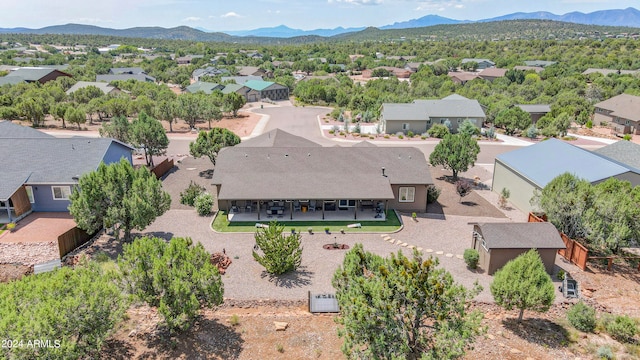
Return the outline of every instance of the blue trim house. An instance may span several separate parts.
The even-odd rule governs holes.
[[[0,121],[0,162],[3,166],[0,170],[0,220],[15,221],[31,212],[66,212],[70,203],[69,198],[73,187],[77,185],[79,177],[86,173],[94,170],[103,162],[107,164],[120,161],[123,157],[132,163],[133,148],[114,139],[77,137],[67,138],[57,138],[31,128],[16,125],[8,121]]]

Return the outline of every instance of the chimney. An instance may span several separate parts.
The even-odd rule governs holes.
[[[385,167],[383,167],[381,168],[382,172],[382,176],[386,177],[385,171]]]

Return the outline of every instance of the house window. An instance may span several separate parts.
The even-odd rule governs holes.
[[[403,123],[402,126],[402,130],[409,130],[410,128],[410,124],[408,123]]]
[[[630,126],[630,120],[626,120],[625,123],[626,126]]]
[[[400,187],[399,190],[399,202],[414,202],[415,200],[415,187]]]
[[[52,186],[52,192],[54,201],[55,200],[69,200],[69,199],[71,192],[71,187],[69,186]]]
[[[485,242],[484,237],[481,242],[481,246],[487,251],[489,251],[487,247],[486,240]]]
[[[428,119],[426,122],[427,125],[431,125],[432,121],[431,119]]]
[[[33,190],[32,186],[25,186],[25,190],[29,199],[30,203],[33,204],[35,203],[33,192]]]
[[[356,200],[339,200],[339,208],[342,208],[355,207],[356,203]]]

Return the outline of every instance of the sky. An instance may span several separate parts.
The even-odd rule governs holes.
[[[548,11],[560,15],[571,11],[590,12],[609,9],[640,8],[639,0],[539,0],[535,1],[521,0],[0,0],[0,28],[26,27],[34,28],[71,23],[78,23],[118,29],[141,26],[173,27],[183,25],[215,31],[236,31],[283,25],[304,30],[373,26],[377,27],[418,18],[431,14],[459,20],[478,20],[518,12]]]

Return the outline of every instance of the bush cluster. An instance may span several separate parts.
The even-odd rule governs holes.
[[[431,137],[440,138],[444,138],[444,136],[450,133],[449,128],[446,126],[442,124],[434,124],[427,132]]]
[[[202,193],[206,190],[204,187],[191,181],[188,187],[184,191],[180,193],[180,203],[184,205],[193,206],[195,205],[196,198]]]
[[[577,329],[584,332],[591,332],[595,329],[596,323],[596,314],[595,310],[581,301],[571,307],[567,313],[568,322]]]
[[[213,196],[208,193],[200,193],[196,198],[194,203],[197,213],[201,216],[205,216],[210,214],[213,206]]]
[[[617,316],[611,321],[606,324],[605,328],[608,333],[615,339],[621,342],[630,343],[633,341],[633,338],[638,331],[637,325],[633,319],[625,315],[626,316]]]
[[[465,249],[463,256],[465,262],[470,269],[476,269],[479,259],[479,254],[477,250],[473,249]]]
[[[438,199],[441,193],[441,189],[437,187],[433,186],[430,186],[427,190],[427,202],[428,204],[433,203],[435,203]]]

